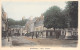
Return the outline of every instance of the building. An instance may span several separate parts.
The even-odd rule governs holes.
[[[70,29],[61,30],[61,36],[65,39],[78,39],[78,30],[75,28],[68,28]]]
[[[12,35],[21,36],[23,32],[24,28],[23,30],[24,27],[19,25],[13,25],[15,26],[11,26],[9,27]]]
[[[34,30],[36,31],[40,31],[44,30],[44,26],[43,22],[44,20],[44,16],[40,15],[42,16],[38,17],[34,23],[34,28],[35,26]]]
[[[36,17],[32,19],[30,18],[27,22],[25,26],[26,26],[27,33],[34,33],[34,35],[35,37],[37,33],[39,35],[42,31],[48,29],[46,28],[45,28],[43,23],[44,19],[44,16],[42,14],[40,17]]]
[[[8,32],[8,24],[7,15],[3,8],[2,9],[2,14],[1,15],[2,19],[1,23],[2,21],[2,37],[6,37],[8,35],[7,30]]]
[[[56,31],[54,32],[54,29],[53,28],[48,29],[44,27],[44,23],[43,22],[44,22],[44,16],[42,15],[40,17],[33,18],[32,20],[30,20],[26,23],[26,27],[27,29],[26,29],[28,33],[31,34],[31,36],[34,36],[34,37],[45,37],[45,38],[50,38],[51,37],[51,38],[57,38],[57,39],[75,39],[76,38],[77,39],[78,36],[78,32],[77,29],[74,28],[74,31],[72,27],[72,30],[69,30],[67,27],[66,29],[59,29],[59,28],[56,28]],[[68,38],[71,37],[71,38]],[[74,38],[74,37],[76,37]],[[75,36],[76,35],[76,36]]]
[[[25,25],[25,28],[28,34],[29,33],[31,32],[31,25],[32,21],[30,20],[29,19]]]

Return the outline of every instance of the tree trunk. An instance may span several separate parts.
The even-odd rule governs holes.
[[[32,33],[32,38],[33,40],[34,33]]]
[[[37,37],[37,31],[36,33],[36,39]]]
[[[55,31],[55,26],[54,28],[54,33]]]
[[[53,28],[54,30],[54,35],[56,39],[55,27]]]

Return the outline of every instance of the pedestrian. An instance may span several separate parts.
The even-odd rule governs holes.
[[[32,31],[32,38],[33,40],[34,33]]]
[[[41,32],[42,37],[43,39],[43,32]]]

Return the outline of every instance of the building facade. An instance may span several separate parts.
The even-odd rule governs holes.
[[[22,36],[24,32],[24,27],[19,25],[14,25],[16,26],[11,26],[9,27],[11,32],[11,35],[20,36]]]
[[[31,34],[31,36],[40,37],[51,38],[49,37],[53,38],[52,37],[54,38],[63,39],[77,39],[78,35],[78,33],[77,29],[73,28],[75,29],[71,28],[72,30],[67,29],[69,28],[62,29],[56,28],[56,29],[55,33],[53,28],[48,29],[44,27],[44,22],[43,24],[44,20],[44,16],[42,15],[39,17],[33,18],[33,20],[29,20],[26,24],[26,26],[27,30],[26,28],[27,32]],[[76,33],[76,37],[75,35]],[[75,37],[76,38],[74,38],[74,37]]]
[[[1,12],[2,22],[1,20],[2,24],[2,37],[6,37],[8,33],[7,34],[8,28],[8,24],[7,15],[3,8],[2,9],[2,14]]]

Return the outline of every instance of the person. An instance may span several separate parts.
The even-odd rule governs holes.
[[[43,39],[43,32],[41,32],[42,37]]]
[[[34,33],[33,31],[32,34],[32,38],[33,40]]]

